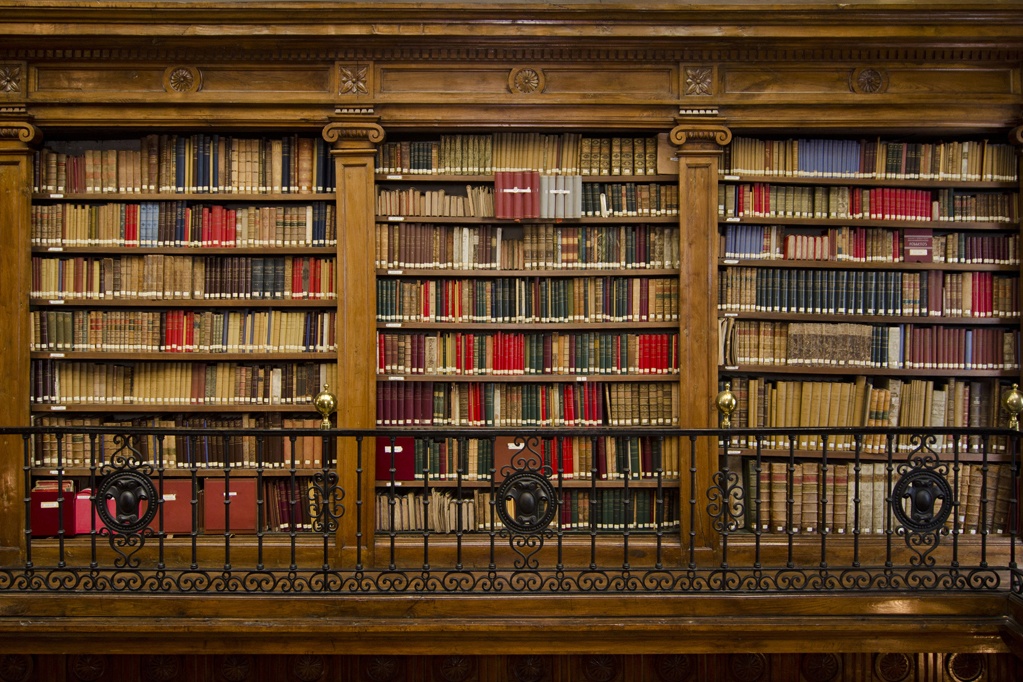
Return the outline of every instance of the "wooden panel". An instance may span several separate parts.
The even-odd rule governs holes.
[[[35,67],[33,71],[32,94],[71,96],[78,98],[92,98],[101,93],[106,93],[107,98],[112,93],[118,93],[122,96],[129,93],[147,93],[164,92],[163,77],[165,66],[148,66],[133,68],[76,66],[69,64],[46,64]]]
[[[503,66],[482,65],[449,67],[406,65],[382,65],[377,75],[380,95],[405,95],[413,93],[444,95],[454,94],[523,96],[541,92],[547,96],[590,97],[625,96],[642,99],[662,99],[677,97],[677,77],[675,67],[661,65],[595,64],[591,66],[546,66],[534,64],[518,64]],[[529,69],[537,74],[536,92],[527,88],[521,91],[510,89],[509,76],[520,69]]]
[[[906,97],[964,95],[1017,95],[1019,88],[1014,70],[1008,67],[990,68],[948,68],[862,65],[874,67],[885,79],[878,91],[855,96],[868,97],[881,95]],[[722,66],[722,95],[765,96],[810,95],[855,95],[853,80],[859,72],[854,68],[844,65],[829,65],[817,68],[810,66]]]

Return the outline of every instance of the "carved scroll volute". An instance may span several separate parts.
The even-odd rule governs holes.
[[[38,144],[42,139],[42,134],[41,130],[32,124],[25,121],[5,120],[0,116],[0,142],[16,141],[25,144]]]
[[[385,140],[385,131],[379,124],[376,118],[361,118],[335,121],[325,126],[322,132],[323,139],[332,144],[335,149],[352,148],[363,148],[374,147]]]
[[[722,125],[699,123],[683,123],[678,124],[669,134],[669,140],[683,151],[694,150],[709,151],[718,150],[726,145],[731,141],[732,135],[730,129]]]

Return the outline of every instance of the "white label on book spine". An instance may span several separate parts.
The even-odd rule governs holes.
[[[729,318],[736,318],[738,317],[738,313],[732,312],[726,312],[725,314],[724,312],[724,317]]]
[[[726,217],[726,222],[741,222],[742,218],[738,217],[728,217],[727,219]]]
[[[723,264],[728,265],[734,265],[739,263],[739,259],[725,259],[724,261],[723,259]]]
[[[52,193],[48,196],[53,199],[59,199],[64,197],[64,193]]]
[[[399,453],[403,452],[403,446],[399,445],[392,446],[385,446],[384,449],[385,453]]]
[[[45,501],[40,503],[40,509],[47,509],[58,508],[58,502],[54,501]]]

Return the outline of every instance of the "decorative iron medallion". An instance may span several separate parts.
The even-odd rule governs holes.
[[[536,471],[526,470],[519,470],[507,477],[499,490],[498,497],[503,503],[497,505],[497,512],[505,527],[515,532],[525,534],[534,534],[542,531],[548,527],[554,519],[557,508],[556,500],[557,494],[553,486],[547,478]]]
[[[920,533],[929,533],[943,527],[951,512],[954,495],[951,487],[946,478],[932,469],[916,469],[901,476],[893,488],[892,495],[892,509],[895,516],[905,528]],[[908,505],[901,504],[908,500]]]
[[[135,469],[126,469],[106,476],[96,489],[96,511],[101,521],[113,532],[124,534],[138,533],[149,525],[157,514],[159,495],[151,479],[146,475]],[[112,515],[106,500],[113,500],[115,511]],[[141,510],[144,501],[146,510]]]

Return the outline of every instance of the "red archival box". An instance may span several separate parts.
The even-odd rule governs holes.
[[[232,533],[245,534],[255,534],[257,525],[256,482],[254,478],[236,478],[232,477],[230,481],[230,529]],[[225,483],[223,479],[206,478],[203,495],[203,510],[204,526],[207,533],[225,531]]]

